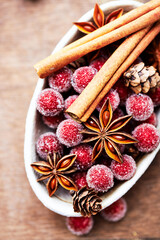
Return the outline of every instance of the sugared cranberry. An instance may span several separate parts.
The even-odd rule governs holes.
[[[154,104],[154,106],[159,106],[160,104],[160,87],[156,88],[154,92],[153,90],[148,93],[148,94],[151,98]]]
[[[81,67],[76,70],[73,75],[72,80],[71,82],[73,87],[76,92],[81,93],[88,84],[93,78],[96,75],[97,71],[96,69],[91,67],[92,66],[84,66],[86,67]]]
[[[120,105],[124,105],[126,101],[126,100],[128,97],[131,91],[130,92],[129,88],[125,87],[124,84],[123,80],[121,77],[113,87],[116,91],[117,90],[118,93],[120,98]]]
[[[86,179],[86,172],[77,172],[75,173],[74,173],[72,177],[74,181],[74,182],[78,188],[79,189],[85,186],[88,186]]]
[[[151,116],[146,120],[140,123],[148,123],[154,125],[156,127],[158,123],[157,117],[155,113],[153,112]]]
[[[91,217],[67,217],[66,220],[67,227],[69,231],[73,234],[78,236],[83,235],[85,235],[89,233],[93,227],[94,221],[93,223],[93,218]]]
[[[91,62],[89,66],[90,66],[98,70],[99,71],[106,61],[106,59],[102,57],[98,57],[100,58],[95,59]]]
[[[99,112],[101,108],[106,100],[109,98],[109,100],[110,100],[113,111],[116,110],[116,109],[118,106],[120,102],[120,100],[119,95],[117,91],[113,89],[111,89],[101,101],[97,106],[96,108]]]
[[[56,134],[60,142],[68,147],[72,147],[77,145],[81,143],[83,136],[81,132],[83,128],[82,125],[71,119],[67,119],[67,120],[62,121],[59,125],[57,129],[57,130]]]
[[[134,119],[137,121],[143,121],[149,118],[153,112],[154,109],[152,100],[151,99],[149,96],[142,94],[133,94],[127,99],[126,104],[126,110],[128,114],[133,116],[133,120]]]
[[[52,89],[48,89],[50,88],[43,90],[39,95],[37,101],[37,109],[42,115],[47,116],[53,116],[57,115],[63,110],[64,106],[64,101],[62,95],[58,92]]]
[[[39,138],[36,144],[36,146],[37,152],[40,157],[44,159],[46,159],[48,154],[53,154],[53,152],[59,152],[61,155],[63,152],[63,148],[61,144],[54,133],[50,132],[48,132],[43,134],[39,137]]]
[[[103,165],[98,164],[93,166],[88,170],[86,179],[87,179],[88,186],[96,190],[97,191],[101,192],[105,192],[112,187],[113,187],[114,183],[113,178],[113,174],[109,168],[104,165]]]
[[[47,116],[49,117],[44,116],[42,117],[44,124],[45,124],[49,127],[53,129],[56,129],[59,124],[63,119],[63,114],[59,113],[61,114],[51,117]]]
[[[125,199],[123,198],[121,198],[115,202],[108,207],[101,211],[101,216],[106,220],[110,222],[115,222],[119,221],[125,217],[127,210],[127,204]]]
[[[65,101],[64,106],[64,111],[65,111],[71,106],[73,102],[77,99],[78,95],[71,95],[73,96],[69,96]],[[65,118],[70,119],[71,117],[66,113],[64,113],[65,117]]]
[[[132,133],[134,137],[138,140],[138,143],[136,145],[139,151],[144,152],[150,152],[157,148],[158,145],[160,141],[160,135],[158,131],[153,125],[146,123],[145,123],[136,127]]]
[[[115,162],[117,161],[112,160],[111,166],[111,170],[116,179],[121,180],[128,180],[133,177],[136,171],[136,164],[134,160],[131,156],[125,154],[124,156],[123,154],[123,163]]]
[[[73,75],[71,70],[69,68],[65,66],[66,67],[64,67],[51,75],[51,76],[48,77],[48,82],[50,87],[59,92],[67,92],[71,87],[71,81],[72,75]]]
[[[75,147],[71,149],[70,154],[76,154],[77,156],[76,160],[75,161],[75,166],[76,166],[78,170],[85,170],[89,168],[92,164],[92,152],[93,150],[91,146],[86,144],[82,144],[84,145],[80,145]]]

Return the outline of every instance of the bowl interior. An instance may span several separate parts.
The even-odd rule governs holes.
[[[41,90],[47,86],[44,79],[39,79],[30,104],[26,121],[25,139],[24,150],[25,167],[28,179],[33,190],[40,201],[49,209],[59,214],[66,216],[81,216],[74,212],[73,209],[71,197],[68,192],[61,188],[58,189],[56,193],[53,197],[49,197],[45,185],[37,182],[37,177],[30,164],[38,160],[38,156],[35,149],[35,143],[41,134],[48,131],[52,131],[51,129],[45,126],[42,122],[41,116],[36,110],[36,101],[37,97]],[[120,184],[115,187],[110,191],[103,195],[102,207],[104,208],[108,206],[118,199],[128,191],[135,183],[144,172],[152,161],[158,151],[158,147],[154,152],[144,156],[142,158],[138,163],[137,171],[134,177],[130,180],[126,182]],[[106,15],[110,12],[118,8],[123,7],[124,11],[126,12],[143,4],[136,1],[125,0],[127,1],[114,1],[106,3],[100,6]],[[74,25],[59,42],[52,53],[56,52],[71,42],[82,36]],[[92,19],[93,13],[93,9],[92,9],[80,18],[79,21],[87,21]],[[159,116],[160,119],[160,113]]]

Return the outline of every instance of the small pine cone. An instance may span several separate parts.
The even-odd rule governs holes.
[[[71,193],[73,201],[73,207],[75,212],[80,212],[82,216],[86,216],[90,217],[91,215],[95,215],[100,211],[102,207],[101,204],[102,199],[98,196],[96,191],[90,188],[85,187],[87,186],[84,187],[83,187],[79,190],[77,192],[71,191]]]
[[[137,94],[141,92],[143,93],[147,93],[150,89],[158,87],[160,84],[160,76],[156,69],[152,66],[144,66],[146,65],[142,62],[139,63],[131,66],[124,74],[125,86],[129,87]]]

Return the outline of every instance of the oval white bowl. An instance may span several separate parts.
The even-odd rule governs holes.
[[[59,214],[66,216],[80,216],[80,214],[75,213],[73,210],[72,201],[70,196],[67,191],[65,191],[61,188],[56,192],[56,196],[49,197],[45,185],[37,182],[37,177],[30,164],[36,161],[37,157],[35,149],[35,143],[41,133],[52,130],[44,126],[41,121],[39,115],[36,110],[36,100],[38,95],[45,86],[45,82],[44,79],[39,79],[31,101],[26,121],[25,138],[24,147],[24,151],[25,167],[28,179],[33,190],[36,195],[41,202],[49,209]],[[156,150],[149,154],[144,155],[137,163],[137,169],[136,173],[133,178],[125,182],[123,182],[114,187],[107,193],[103,195],[102,200],[102,209],[110,205],[121,197],[133,186],[146,170],[149,166],[155,157],[160,148],[160,144]],[[114,1],[106,3],[101,6],[102,10],[107,14],[109,12],[121,7],[123,7],[126,12],[134,8],[139,7],[142,3],[135,1],[128,0],[124,1],[121,1]],[[76,39],[78,34],[77,28],[74,25],[59,42],[55,48],[53,52],[54,53],[62,48],[69,43]],[[93,9],[92,9],[80,18],[79,21],[87,21],[91,19],[93,15]],[[159,121],[158,129],[160,130],[160,120]],[[158,120],[160,117],[160,110],[158,114]]]

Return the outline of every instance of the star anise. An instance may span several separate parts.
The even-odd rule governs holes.
[[[96,3],[94,8],[94,12],[93,17],[94,23],[90,22],[74,22],[74,23],[78,28],[81,32],[88,34],[94,31],[98,28],[99,28],[112,21],[120,17],[123,13],[123,9],[121,8],[112,12],[106,17],[105,16],[102,10],[98,4]]]
[[[107,100],[103,105],[100,111],[99,116],[99,120],[94,117],[91,116],[84,124],[87,129],[86,129],[81,132],[92,136],[82,141],[85,143],[96,141],[96,142],[93,149],[92,157],[92,161],[94,161],[101,153],[103,149],[104,148],[107,155],[111,158],[118,162],[122,163],[122,156],[119,149],[117,144],[130,144],[138,142],[130,135],[126,133],[122,132],[117,132],[128,123],[132,117],[133,116],[127,115],[119,118],[113,121],[112,120],[113,111],[109,99],[107,99]]]
[[[146,50],[146,54],[148,55],[147,58],[147,62],[149,65],[153,65],[159,72],[160,74],[160,33],[152,42],[148,48]]]
[[[49,154],[46,161],[41,161],[35,162],[32,164],[31,165],[35,171],[43,175],[37,180],[38,182],[49,178],[49,179],[46,185],[47,191],[48,189],[49,196],[52,196],[54,194],[58,187],[58,183],[64,188],[68,190],[72,190],[77,191],[77,187],[73,181],[68,177],[65,175],[75,172],[76,170],[78,170],[73,167],[72,167],[75,160],[77,156],[75,154],[63,156],[60,160],[60,157],[58,153],[54,153],[52,158]]]

